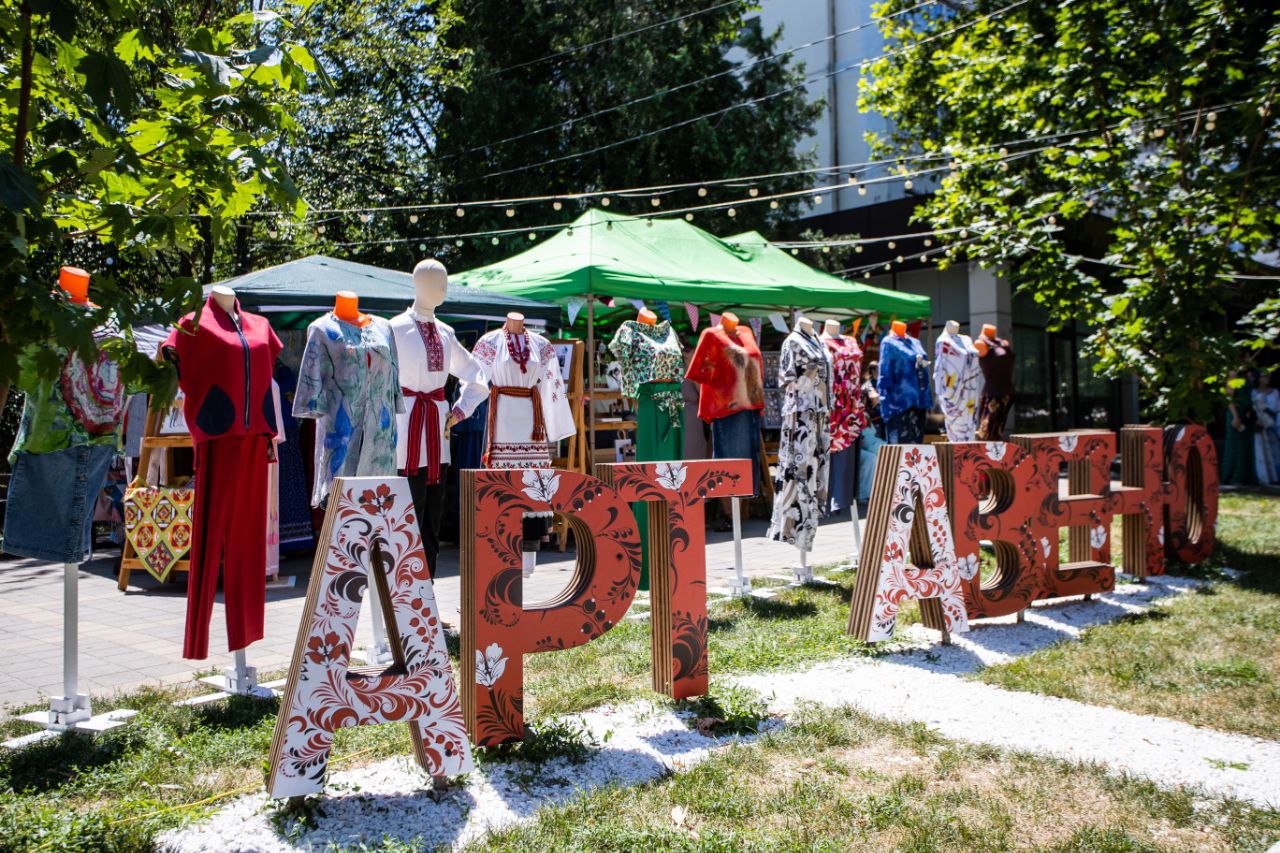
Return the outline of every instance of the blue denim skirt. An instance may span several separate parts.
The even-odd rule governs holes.
[[[91,551],[92,514],[116,449],[106,445],[85,445],[46,453],[20,452],[14,462],[6,504],[3,535],[3,550],[12,555],[62,563],[80,563]]]
[[[723,459],[750,459],[752,464],[752,497],[759,495],[761,446],[760,442],[761,412],[757,410],[743,410],[711,422],[712,446],[712,458]]]

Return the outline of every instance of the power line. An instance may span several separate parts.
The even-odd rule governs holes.
[[[934,5],[938,0],[924,0],[913,6],[882,18],[876,18],[858,25],[809,42],[792,47],[722,71],[664,89],[580,116],[570,118],[538,128],[440,157],[438,161],[445,161],[559,129],[571,127],[575,124],[609,114],[625,108],[649,101],[730,75],[744,72],[761,64],[859,31],[883,21],[913,12],[925,6]]]
[[[628,37],[706,14],[740,2],[742,0],[727,0],[716,5],[648,25],[585,44],[566,49],[531,60],[519,63],[481,75],[476,80],[484,80],[499,76],[509,72],[581,52]]]
[[[881,54],[805,80],[772,93],[728,106],[711,112],[593,148],[553,158],[537,163],[492,172],[461,182],[469,183],[521,172],[587,156],[660,134],[745,107],[754,106],[812,84],[901,53],[963,30],[999,16],[1031,1],[1027,0],[1017,0],[1007,6],[949,29],[938,32],[904,47]]]

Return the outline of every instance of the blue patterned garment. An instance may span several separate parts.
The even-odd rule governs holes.
[[[898,336],[890,332],[881,340],[879,358],[879,376],[876,388],[880,396],[880,413],[886,423],[896,414],[912,409],[929,410],[932,405],[931,379],[926,356],[921,343],[910,335]]]
[[[340,320],[331,311],[309,325],[293,403],[294,417],[318,419],[315,447],[315,479],[311,504],[322,506],[334,476],[394,475],[396,471],[396,414],[404,412],[396,346],[389,322],[375,316],[363,327]]]

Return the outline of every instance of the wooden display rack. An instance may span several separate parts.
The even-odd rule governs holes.
[[[166,470],[172,470],[172,450],[179,448],[193,448],[193,441],[189,433],[173,434],[162,434],[159,429],[165,414],[149,407],[145,423],[138,466],[138,472],[145,478],[149,472],[154,453],[158,450],[166,454]],[[145,570],[146,568],[130,541],[126,537],[122,552],[118,583],[118,589],[125,592],[128,587],[132,570]],[[188,572],[190,568],[189,556],[178,561],[170,572],[169,579],[179,572]]]
[[[575,471],[581,473],[587,473],[587,450],[589,446],[585,414],[583,377],[584,343],[578,339],[552,339],[548,342],[555,346],[572,345],[572,351],[566,392],[577,432],[566,440],[566,455],[553,458],[553,467]]]

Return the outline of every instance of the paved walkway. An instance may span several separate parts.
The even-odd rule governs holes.
[[[221,595],[217,599],[210,631],[211,657],[201,663],[180,658],[185,616],[185,582],[159,584],[144,572],[134,572],[128,593],[117,591],[114,566],[118,553],[105,552],[80,567],[80,690],[101,696],[151,683],[188,681],[194,674],[216,672],[231,664],[231,655],[220,646],[226,636]],[[46,696],[61,693],[63,566],[26,560],[0,561],[0,719],[11,706],[42,702]],[[248,649],[248,660],[262,675],[289,667],[312,561],[308,558],[283,561],[282,575],[298,577],[295,587],[268,590],[265,638]],[[767,522],[747,519],[743,525],[744,569],[753,577],[789,572],[797,554],[793,548],[764,538]],[[572,553],[542,552],[538,569],[526,584],[526,602],[549,601],[568,584],[574,566]],[[819,566],[849,559],[853,550],[852,522],[844,515],[827,519],[819,531],[809,563]],[[442,553],[435,590],[444,620],[457,626],[460,597],[458,551],[454,547]],[[708,586],[725,587],[734,574],[732,535],[708,532]],[[357,647],[371,642],[370,623],[366,609],[357,633]]]

